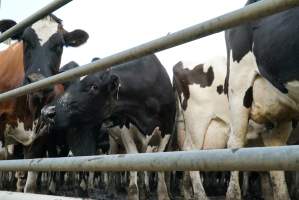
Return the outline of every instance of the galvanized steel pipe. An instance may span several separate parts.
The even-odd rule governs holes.
[[[263,0],[213,19],[190,27],[171,34],[152,41],[107,57],[92,63],[67,71],[48,78],[4,93],[0,95],[0,101],[19,96],[45,88],[50,85],[67,81],[88,74],[128,61],[153,53],[163,50],[192,41],[196,39],[204,37],[244,23],[276,13],[299,5],[299,0]]]
[[[229,149],[208,150],[177,152],[147,153],[139,154],[104,155],[100,156],[73,157],[63,158],[50,158],[32,159],[10,160],[0,161],[0,171],[87,171],[174,171],[230,171],[234,170],[243,171],[258,171],[281,170],[299,170],[299,146],[284,146],[282,147],[251,148]]]
[[[66,197],[62,196],[46,195],[36,194],[24,193],[14,192],[4,191],[0,191],[0,199],[3,200],[79,200],[83,198]],[[85,197],[84,200],[87,200]]]
[[[41,9],[37,11],[37,12],[28,17],[24,20],[20,22],[16,25],[11,28],[0,35],[0,43],[4,41],[13,36],[13,34],[17,33],[18,32],[29,26],[35,22],[51,13],[68,3],[73,0],[53,0],[53,2],[52,2]]]

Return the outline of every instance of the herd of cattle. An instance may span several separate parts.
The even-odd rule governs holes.
[[[101,153],[134,153],[225,148],[238,148],[248,146],[278,146],[298,143],[294,132],[299,118],[299,41],[298,32],[299,8],[295,8],[246,24],[225,31],[227,50],[227,57],[215,57],[207,61],[190,62],[181,60],[173,68],[173,80],[172,83],[165,69],[155,55],[150,55],[71,81],[50,86],[46,89],[0,103],[0,139],[3,145],[0,154],[0,159],[13,159],[67,156],[71,154],[75,156],[95,155]],[[11,37],[17,41],[6,49],[0,52],[0,92],[4,92],[77,67],[77,63],[73,61],[60,68],[60,62],[64,46],[78,47],[88,40],[88,34],[82,30],[67,31],[63,28],[61,20],[53,15],[49,15]],[[254,185],[251,176],[234,171],[227,178],[227,173],[212,175],[192,171],[181,173],[167,173],[159,172],[155,175],[146,173],[141,176],[148,191],[151,186],[157,184],[157,199],[162,200],[172,198],[171,189],[180,182],[184,199],[208,199],[209,191],[217,191],[220,182],[227,187],[226,198],[231,200],[242,199]],[[259,174],[260,188],[263,199],[285,200],[296,197],[299,177],[296,173],[289,175],[291,182],[282,170]],[[16,172],[17,190],[27,192],[37,192],[38,173],[29,171],[26,176],[20,172]],[[137,172],[129,172],[129,182],[119,181],[128,186],[128,199],[138,200],[141,195]],[[13,20],[0,20],[0,33],[17,24]],[[80,173],[80,177],[84,181],[85,173]],[[211,190],[212,182],[219,182]],[[258,0],[248,0],[247,5]],[[100,59],[95,57],[92,62]]]

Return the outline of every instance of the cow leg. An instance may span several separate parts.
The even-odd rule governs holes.
[[[232,98],[234,97],[230,98],[230,107],[231,111],[230,115],[231,119],[231,129],[232,129],[230,134],[228,144],[228,148],[239,148],[244,147],[245,143],[246,136],[248,124],[249,114],[249,110],[245,107],[243,105],[243,98]],[[226,199],[229,200],[240,200],[241,198],[241,192],[239,182],[239,172],[237,171],[232,171],[227,192],[226,195]]]
[[[138,153],[138,151],[132,135],[131,136],[131,131],[130,131],[127,129],[122,129],[121,134],[121,138],[124,146],[127,153],[131,154],[134,153]],[[128,199],[131,200],[138,200],[139,198],[139,194],[137,182],[137,171],[131,171],[130,174],[130,180],[128,192]]]
[[[56,192],[56,179],[55,181],[56,176],[56,172],[50,172],[50,183],[48,189],[48,190],[50,194],[55,194]]]
[[[2,147],[0,150],[0,160],[7,160],[8,158],[8,151],[6,147]]]
[[[89,172],[88,181],[88,189],[94,189],[95,188],[94,179],[95,175],[94,177],[95,173],[93,172]]]
[[[192,148],[192,144],[190,143],[190,139],[187,140],[186,137],[185,125],[183,116],[181,113],[178,118],[179,119],[177,123],[177,141],[179,148],[180,149],[185,151],[193,149]],[[183,172],[182,189],[183,195],[185,199],[192,199],[191,194],[192,194],[191,189],[192,191],[191,179],[190,181],[191,175],[190,177],[190,172]]]
[[[37,188],[36,181],[37,181],[38,173],[39,172],[29,171],[27,175],[26,183],[24,188],[24,192],[27,193],[35,193]]]
[[[270,133],[266,133],[262,135],[265,146],[279,146],[286,145],[286,143],[291,133],[292,129],[292,123],[290,122],[282,122],[284,123],[279,123],[277,127],[270,131]],[[282,199],[286,200],[290,199],[286,182],[284,171],[270,171],[270,178],[272,183],[274,200],[277,200]]]
[[[228,93],[229,101],[231,130],[229,135],[228,148],[239,148],[244,147],[247,131],[249,118],[249,114],[252,102],[252,88],[257,72],[256,74],[257,67],[254,55],[250,52],[242,58],[239,62],[234,61],[231,54],[228,55],[229,63],[229,68]],[[239,173],[236,171],[232,171],[231,174],[230,180],[226,196],[226,199],[235,200],[241,199],[241,192],[239,182]]]
[[[250,172],[243,172],[243,186],[242,184],[243,197],[246,197],[248,193],[249,186],[249,182]]]
[[[105,188],[106,191],[112,194],[116,193],[115,183],[114,185],[113,181],[113,177],[115,174],[115,172],[104,172],[104,176]],[[117,154],[119,150],[118,144],[117,143],[114,139],[113,137],[109,136],[109,142],[110,146],[109,151],[109,155]]]
[[[272,192],[273,194],[272,188],[270,182],[270,178],[267,172],[262,172],[260,173],[261,181],[261,186],[262,196],[264,200],[272,200],[273,198]]]
[[[158,200],[170,200],[169,194],[168,193],[167,186],[165,180],[165,173],[163,172],[158,172],[158,190],[157,188],[158,196]],[[165,135],[164,138],[162,138],[161,142],[158,148],[158,152],[164,152],[167,145],[169,141],[170,137],[169,133],[168,135]]]
[[[208,199],[206,194],[201,180],[200,173],[199,171],[190,171],[188,172],[191,180],[193,191],[194,197],[192,197],[196,200],[204,200]],[[191,136],[190,134],[186,134],[185,141],[183,146],[183,150],[185,151],[192,150],[196,149],[194,144],[193,143],[193,137],[191,140]],[[189,192],[189,191],[186,187],[187,191],[184,191],[184,194],[188,194]],[[185,186],[188,186],[188,184],[184,182]],[[185,196],[185,198],[188,198],[189,194],[188,196]],[[203,140],[201,143],[202,146],[203,142]],[[185,190],[185,187],[184,188]]]
[[[228,148],[239,148],[244,147],[246,136],[248,124],[249,114],[249,110],[244,107],[243,104],[243,99],[242,97],[242,102],[238,101],[241,99],[235,98],[230,98],[231,120],[231,127],[232,129],[229,138],[228,144]],[[232,171],[226,195],[226,199],[229,200],[240,200],[241,198],[241,192],[239,182],[239,172],[237,171]]]
[[[24,187],[25,183],[25,172],[21,171],[19,171],[15,173],[15,176],[17,180],[16,187],[16,191],[19,192],[23,192]]]
[[[148,197],[150,193],[150,174],[148,173],[151,173],[146,171],[142,173],[144,173],[144,181],[145,189]],[[146,153],[152,153],[156,151],[155,148],[157,147],[151,146],[147,146]]]
[[[45,155],[46,155],[46,149],[47,141],[49,141],[47,135],[40,137],[29,147],[26,146],[21,148],[24,150],[24,156],[26,159],[41,158]],[[38,175],[38,172],[30,171],[28,171],[28,173],[24,189],[24,192],[29,193],[35,193],[37,188],[37,183],[36,183]]]

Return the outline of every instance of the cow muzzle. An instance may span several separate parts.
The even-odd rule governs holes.
[[[44,106],[46,107],[42,108],[41,112],[42,120],[46,121],[46,123],[54,123],[54,118],[56,114],[55,106]]]

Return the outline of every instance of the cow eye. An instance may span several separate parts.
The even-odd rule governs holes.
[[[91,85],[90,86],[89,91],[96,91],[98,88],[98,86],[94,84],[93,84]]]

